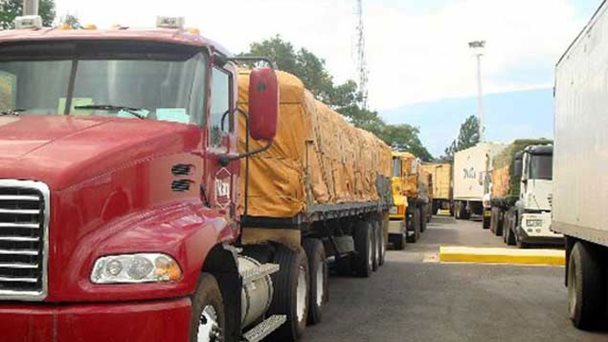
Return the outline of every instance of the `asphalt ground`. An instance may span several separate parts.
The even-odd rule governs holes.
[[[487,230],[482,230],[480,222],[456,221],[448,217],[434,217],[418,244],[407,244],[405,251],[388,251],[386,264],[369,279],[362,279],[343,277],[332,277],[329,284],[330,300],[323,313],[323,320],[320,324],[306,328],[303,341],[529,341],[608,341],[608,331],[591,333],[577,330],[570,323],[567,313],[567,297],[562,266],[536,266],[439,263],[437,255],[440,246],[504,247],[502,239],[494,236]]]

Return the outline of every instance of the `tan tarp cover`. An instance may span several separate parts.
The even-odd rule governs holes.
[[[432,183],[433,187],[432,195],[434,199],[450,199],[451,187],[451,170],[452,168],[450,163],[422,163],[422,169],[432,174]]]
[[[376,189],[376,174],[390,178],[391,170],[391,149],[371,133],[354,127],[339,114],[315,99],[298,78],[285,72],[278,72],[280,91],[280,107],[276,137],[270,149],[251,157],[249,161],[249,187],[248,216],[285,218],[293,217],[306,210],[308,205],[369,201],[378,200],[378,193]],[[239,109],[247,113],[249,72],[241,71],[239,75]],[[240,114],[239,125],[239,149],[242,153],[245,149],[245,118]],[[245,170],[243,162],[241,170],[241,211],[243,210]],[[250,139],[250,151],[260,147],[264,144]]]
[[[518,197],[520,190],[520,179],[511,178],[511,174],[513,173],[513,161],[515,158],[515,154],[523,150],[528,146],[535,145],[541,145],[551,143],[551,141],[546,139],[518,139],[509,145],[493,159],[492,182],[492,197]]]

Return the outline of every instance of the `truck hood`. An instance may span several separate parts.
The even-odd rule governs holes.
[[[55,115],[51,116],[26,116],[18,117],[0,116],[0,179],[23,179],[43,181],[53,190],[60,190],[96,176],[103,174],[152,155],[182,151],[186,148],[194,149],[201,141],[202,137],[195,126],[147,120],[125,119],[110,117],[86,117]]]

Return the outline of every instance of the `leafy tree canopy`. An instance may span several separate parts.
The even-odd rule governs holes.
[[[472,147],[479,143],[480,139],[479,132],[479,123],[478,118],[474,115],[470,115],[461,126],[458,137],[453,141],[449,147],[445,149],[445,155],[443,158],[447,160],[453,160],[453,157],[456,152]]]
[[[423,160],[429,160],[433,158],[418,137],[419,129],[406,124],[396,125],[389,125],[385,123],[376,111],[372,111],[362,107],[362,95],[358,90],[356,81],[350,80],[342,84],[336,84],[326,68],[325,61],[303,47],[297,51],[291,43],[284,40],[278,34],[272,38],[250,44],[250,50],[240,55],[245,56],[262,56],[267,57],[274,61],[279,69],[295,75],[302,80],[305,86],[321,101],[325,103],[344,116],[356,126],[372,132],[389,145],[398,150],[411,152]]]
[[[22,15],[23,11],[23,0],[0,0],[0,28],[5,29],[9,29],[14,27],[14,19],[18,16]],[[39,14],[42,18],[43,26],[51,26],[55,18],[55,5],[54,0],[40,0],[39,5]]]

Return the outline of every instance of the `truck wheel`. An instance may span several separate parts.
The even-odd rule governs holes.
[[[392,244],[394,250],[402,250],[405,248],[406,242],[406,233],[403,233],[399,234],[394,234],[389,236],[390,241]]]
[[[516,222],[515,218],[510,215],[509,216],[508,225],[505,226],[506,232],[506,236],[505,240],[507,244],[507,245],[512,246],[516,244],[516,240],[514,234],[515,234],[514,229],[515,224]]]
[[[355,254],[352,259],[352,266],[354,272],[357,276],[366,278],[371,276],[373,265],[374,250],[375,248],[373,244],[373,230],[371,225],[365,221],[358,221],[356,225],[355,224],[354,234]]]
[[[523,249],[527,248],[529,246],[526,242],[522,240],[521,235],[518,231],[522,228],[516,227],[515,228],[516,233],[513,234],[515,239],[515,244],[516,244],[518,248]]]
[[[189,340],[192,342],[205,341],[223,341],[225,334],[225,323],[224,306],[221,293],[217,281],[211,274],[202,273],[195,292],[192,298],[192,314],[190,322],[190,336]]]
[[[507,243],[507,233],[509,225],[508,218],[508,217],[509,216],[505,215],[503,223],[503,241],[506,245]]]
[[[372,271],[377,271],[379,267],[379,252],[380,254],[379,245],[379,227],[375,222],[374,220],[369,220],[371,221],[367,221],[372,228],[372,243],[373,247],[372,262]]]
[[[283,246],[279,246],[274,257],[274,262],[280,265],[280,270],[272,275],[274,294],[268,313],[287,316],[286,322],[269,336],[270,340],[279,341],[296,341],[301,337],[305,329],[308,316],[308,295],[309,275],[308,262],[306,254],[301,248],[295,251]]]
[[[586,243],[576,242],[573,248],[569,258],[567,283],[568,287],[569,309],[569,315],[575,327],[582,329],[591,329],[596,327],[598,323],[598,318],[602,317],[605,305],[606,287],[604,275],[604,270],[601,263],[601,258],[593,253],[590,247]]]
[[[308,259],[310,275],[308,314],[308,323],[312,325],[321,322],[322,316],[322,309],[324,304],[328,302],[328,269],[325,250],[322,241],[318,239],[305,239],[303,243],[303,247]]]
[[[461,219],[460,214],[461,214],[460,203],[459,201],[458,201],[454,203],[453,213],[456,220],[457,220]]]
[[[386,246],[385,236],[384,231],[383,231],[381,222],[375,219],[374,224],[377,226],[376,231],[377,229],[376,242],[376,247],[378,266],[382,266],[383,265],[385,260]]]
[[[501,209],[499,208],[495,208],[496,210],[496,234],[497,236],[501,236],[503,235],[504,227],[504,216]]]
[[[420,207],[422,208],[419,208],[420,212],[420,231],[421,233],[426,231],[427,223],[428,223],[427,218],[424,207]]]
[[[482,227],[483,229],[487,229],[490,228],[491,218],[486,216],[485,213],[482,212],[483,217],[482,220]]]

